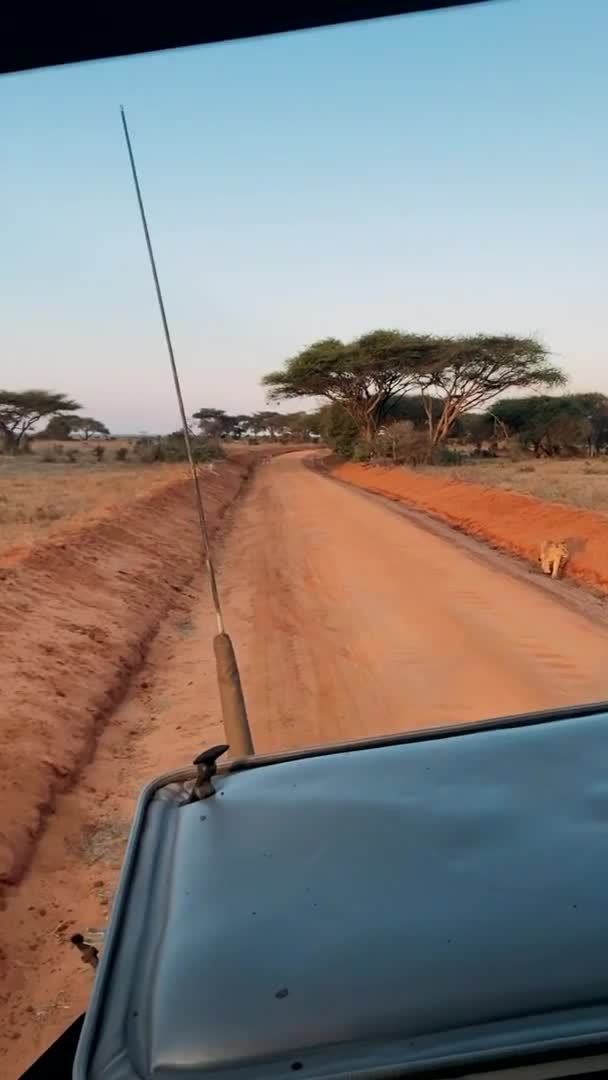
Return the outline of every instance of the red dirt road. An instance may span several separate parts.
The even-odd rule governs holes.
[[[264,750],[378,734],[608,697],[608,631],[537,588],[501,572],[497,565],[474,558],[463,546],[427,532],[385,506],[306,467],[302,454],[289,454],[260,467],[236,510],[219,559],[226,623],[236,646],[257,749]],[[66,941],[71,933],[104,924],[137,791],[154,773],[186,762],[220,735],[211,643],[214,622],[205,589],[193,588],[169,614],[130,693],[100,734],[96,756],[71,792],[59,797],[27,876],[7,897],[1,916],[4,972],[1,1000],[0,1075],[15,1078],[85,1005],[92,976]]]
[[[608,697],[608,633],[537,590],[472,557],[466,550],[415,526],[388,508],[305,468],[301,455],[288,455],[262,470],[241,508],[238,527],[228,546],[223,577],[228,623],[237,646],[250,713],[260,749],[342,739],[487,717]]]
[[[545,539],[564,540],[571,554],[564,569],[564,576],[573,578],[583,585],[608,593],[608,522],[605,514],[577,507],[540,499],[518,492],[455,479],[444,475],[441,469],[424,471],[402,467],[372,466],[346,462],[333,469],[334,475],[347,482],[426,512],[467,534],[477,537],[497,548],[516,555],[538,565],[539,541]]]

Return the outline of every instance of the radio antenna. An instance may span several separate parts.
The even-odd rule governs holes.
[[[124,108],[121,105],[121,117],[136,195],[150,263],[179,410],[186,452],[192,480],[194,498],[198,516],[203,568],[206,569],[217,626],[217,633],[214,638],[214,649],[225,733],[233,753],[237,756],[252,755],[254,750],[236,658],[230,637],[226,633],[214,565],[211,553],[205,507],[199,474],[196,466],[178,371],[146,215]]]

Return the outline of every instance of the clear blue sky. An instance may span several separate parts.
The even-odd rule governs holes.
[[[382,326],[431,332],[494,331],[540,334],[567,369],[574,388],[608,389],[605,342],[608,200],[608,153],[606,136],[608,0],[500,0],[476,7],[6,77],[0,81],[0,120],[3,144],[0,276],[3,360],[0,384],[15,389],[46,385],[72,394],[116,431],[173,430],[177,416],[120,126],[119,103],[127,110],[189,410],[208,404],[239,412],[265,407],[259,377],[305,344],[325,335],[348,337]]]

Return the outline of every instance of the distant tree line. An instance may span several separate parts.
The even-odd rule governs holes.
[[[415,464],[425,462],[449,463],[464,455],[495,456],[500,452],[524,452],[540,458],[581,455],[592,457],[608,451],[608,396],[595,392],[585,393],[507,397],[495,402],[486,411],[465,413],[453,425],[449,439],[438,447],[429,445],[426,410],[431,407],[435,416],[439,414],[442,406],[441,399],[425,402],[416,395],[395,396],[386,414],[384,423],[371,441],[361,440],[359,428],[342,407],[336,404],[324,406],[318,413],[318,426],[325,442],[342,456],[361,459],[386,458]]]
[[[27,448],[32,437],[61,443],[76,439],[90,440],[95,437],[110,437],[110,432],[106,425],[96,418],[79,414],[80,404],[63,393],[39,389],[19,391],[0,390],[0,450],[16,453]],[[288,440],[305,439],[313,433],[318,433],[318,415],[299,412],[284,414],[268,410],[250,414],[231,415],[218,408],[201,408],[192,416],[199,432],[198,452],[203,460],[208,454],[199,439],[215,440],[222,438],[264,437]],[[156,453],[159,461],[161,453],[168,460],[173,460],[178,453],[177,444],[184,441],[182,433],[177,432],[163,437],[164,443],[157,437],[140,438],[141,450],[151,457]]]
[[[21,392],[0,390],[0,444],[6,451],[15,453],[25,448],[29,439],[41,421],[47,420],[47,425],[44,431],[39,433],[39,437],[46,437],[59,441],[69,439],[73,434],[87,440],[93,435],[109,436],[109,431],[104,424],[93,418],[76,415],[81,406],[65,394],[41,389],[33,389]]]
[[[463,445],[468,453],[491,454],[510,444],[537,456],[584,453],[591,457],[608,449],[608,399],[603,393],[564,393],[565,374],[551,362],[546,348],[534,338],[482,335],[453,338],[410,334],[395,330],[376,330],[347,343],[328,338],[309,346],[262,379],[272,401],[316,398],[325,402],[317,410],[282,413],[268,409],[251,414],[230,414],[216,407],[199,408],[192,417],[200,460],[211,454],[210,445],[224,439],[311,440],[320,437],[339,454],[366,460],[386,457],[398,461],[444,461],[454,443]],[[98,419],[78,414],[81,406],[65,394],[36,389],[20,392],[0,391],[0,447],[14,453],[26,448],[33,434],[60,442],[109,436],[108,428]],[[177,460],[183,452],[182,435],[178,432],[139,447],[150,459]]]
[[[192,415],[200,432],[206,436],[224,439],[265,438],[288,441],[303,440],[319,433],[318,411],[308,413],[303,411],[284,414],[274,411],[262,411],[251,414],[230,415],[223,410],[209,407],[200,409]]]
[[[376,330],[347,343],[331,338],[313,343],[262,379],[272,401],[312,397],[327,401],[318,414],[318,427],[326,442],[340,454],[365,459],[387,456],[395,460],[442,461],[448,452],[448,443],[465,442],[473,453],[491,453],[499,445],[516,442],[522,449],[539,456],[584,452],[593,457],[608,445],[608,399],[601,393],[572,394],[556,393],[566,385],[565,373],[551,361],[548,351],[536,338],[481,334],[455,337],[410,334],[395,330]]]
[[[554,396],[542,395],[518,398],[506,398],[496,402],[492,410],[474,420],[478,427],[477,437],[498,439],[503,438],[516,438],[522,447],[538,457],[583,452],[591,458],[608,448],[608,397],[602,393],[590,392]]]
[[[93,436],[105,438],[110,437],[110,432],[106,425],[94,418],[62,413],[52,417],[44,430],[40,433],[39,437],[61,441],[66,441],[73,437],[87,441]]]

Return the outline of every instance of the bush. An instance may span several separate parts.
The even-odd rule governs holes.
[[[431,463],[440,466],[446,466],[463,465],[470,461],[470,456],[461,451],[445,446],[434,449],[431,459]]]
[[[475,447],[470,456],[476,459],[496,459],[498,456],[497,450],[493,447],[483,448],[485,447]]]
[[[327,444],[341,457],[348,458],[353,456],[356,445],[361,443],[359,429],[354,421],[337,403],[324,410],[321,419],[321,434]]]
[[[71,448],[66,451],[66,458],[69,463],[76,463],[79,455],[79,450],[76,448]]]
[[[128,455],[128,447],[122,446],[117,449],[115,453],[115,457],[117,461],[125,461]]]
[[[139,462],[149,464],[163,460],[160,448],[160,440],[145,436],[136,440],[134,448],[134,454]]]
[[[367,440],[358,440],[352,448],[350,456],[354,462],[364,463],[371,461],[374,456],[374,443]]]
[[[0,432],[0,455],[6,454],[12,456],[31,454],[33,451],[33,436],[24,436],[21,440],[18,445],[12,442],[9,437]]]
[[[193,445],[193,452],[194,460],[198,463],[210,462],[224,459],[225,455],[224,451],[219,441],[198,436]]]
[[[144,438],[138,440],[135,447],[136,456],[141,463],[151,464],[160,462],[173,463],[182,463],[188,461],[184,439],[180,432],[170,435],[160,437],[156,439]],[[191,444],[194,461],[199,464],[224,458],[224,453],[219,441],[205,436],[200,435],[191,438]]]
[[[412,421],[405,420],[396,422],[386,427],[375,439],[373,445],[373,457],[397,464],[407,464],[411,466],[416,466],[424,463],[429,460],[430,447],[427,433],[416,429]]]
[[[42,455],[40,460],[44,463],[55,463],[57,459],[55,455],[49,451],[45,451]]]
[[[93,448],[93,454],[97,462],[101,463],[104,457],[105,453],[105,446],[97,444]]]

